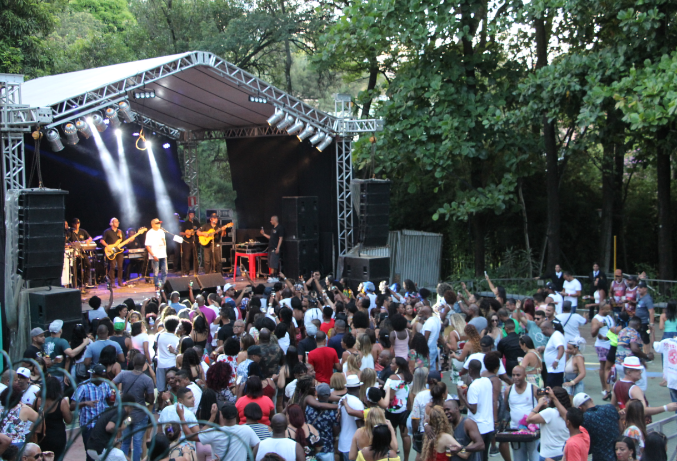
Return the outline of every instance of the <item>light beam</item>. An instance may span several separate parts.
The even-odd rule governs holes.
[[[147,142],[146,145],[150,164],[153,183],[156,198],[159,217],[163,222],[163,227],[173,233],[178,233],[178,224],[174,215],[173,206],[163,179],[160,173],[153,151],[153,146],[151,142]],[[166,237],[171,240],[171,235]]]
[[[129,223],[131,225],[135,225],[138,221],[138,209],[126,157],[124,146],[122,140],[122,132],[118,128],[115,132],[117,140],[119,165],[120,176],[122,181],[122,189],[127,192],[123,194],[123,200],[122,204],[123,212],[128,215]]]

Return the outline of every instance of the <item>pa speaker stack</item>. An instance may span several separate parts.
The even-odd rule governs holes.
[[[283,217],[280,221],[285,229],[285,235],[282,246],[283,266],[282,270],[287,278],[297,278],[301,276],[309,276],[312,271],[320,269],[319,225],[318,220],[318,196],[298,196],[296,197],[282,197],[282,203]]]
[[[55,320],[61,320],[65,323],[62,328],[63,332],[62,337],[70,339],[73,328],[83,320],[81,298],[81,294],[79,290],[59,287],[48,287],[43,290],[35,291],[29,293],[30,314],[31,322],[30,329],[38,327],[47,332],[46,336],[49,336],[49,325]]]
[[[359,253],[346,256],[344,260],[344,275],[354,291],[360,283],[367,281],[373,282],[377,289],[379,283],[384,280],[388,282],[390,277],[390,256],[371,256],[369,249],[384,247],[388,244],[389,224],[390,180],[369,179],[365,180],[354,179],[351,184],[351,192],[353,196],[354,211],[357,218],[357,242],[359,246]]]

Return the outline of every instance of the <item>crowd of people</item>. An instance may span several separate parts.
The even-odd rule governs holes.
[[[441,282],[434,293],[407,280],[402,287],[362,283],[354,293],[345,282],[315,273],[307,280],[292,281],[281,274],[275,284],[250,284],[239,291],[230,283],[212,293],[189,294],[183,301],[178,291],[137,304],[130,298],[115,307],[112,289],[107,305],[94,295],[81,322],[63,339],[63,321],[52,321],[47,332],[35,327],[20,367],[3,372],[0,389],[0,452],[3,460],[65,459],[72,452],[69,428],[83,439],[87,460],[197,461],[248,458],[270,461],[484,461],[498,453],[507,461],[584,461],[590,453],[595,461],[667,461],[665,435],[646,431],[652,416],[677,409],[677,303],[671,300],[658,319],[664,339],[654,342],[656,317],[646,282],[617,273],[609,285],[595,265],[590,294],[584,295],[580,282],[557,266],[543,289],[521,300],[511,299],[487,277],[493,295],[487,297]],[[665,383],[673,403],[652,406],[647,399],[646,362],[654,359],[654,352],[663,354]],[[580,327],[589,322],[598,362],[603,404],[595,404],[584,383],[596,378],[586,372]]]

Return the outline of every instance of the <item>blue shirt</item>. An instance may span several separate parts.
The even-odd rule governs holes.
[[[96,401],[95,407],[79,406],[79,418],[81,427],[87,426],[92,429],[95,426],[98,416],[109,408],[107,404],[107,399],[111,393],[111,388],[109,384],[105,382],[98,384],[93,383],[90,379],[81,384],[78,388],[75,398],[76,402],[92,401]]]
[[[323,446],[321,450],[322,453],[334,453],[334,441],[333,428],[336,424],[337,410],[319,410],[308,405],[305,410],[306,422],[314,427],[318,430]]]
[[[114,346],[116,350],[116,354],[121,354],[123,353],[122,349],[118,343],[109,339],[104,340],[98,340],[93,343],[89,344],[85,351],[84,358],[91,358],[91,363],[94,364],[99,363],[99,360],[101,352],[105,347],[110,345]]]
[[[649,310],[654,308],[653,301],[652,297],[648,293],[637,301],[636,314],[641,320],[641,324],[647,324],[652,323],[652,319],[650,319],[650,315]]]
[[[547,345],[548,341],[548,337],[543,334],[541,330],[534,321],[528,320],[527,323],[527,329],[528,335],[533,341],[536,348]]]
[[[619,416],[617,409],[611,404],[605,405],[597,405],[586,410],[584,414],[584,420],[582,426],[588,431],[590,438],[590,443],[589,454],[592,454],[592,461],[615,461],[615,441],[620,436],[620,432],[618,424]]]
[[[345,333],[340,333],[342,334],[336,334],[330,338],[327,344],[327,346],[333,348],[337,353],[337,357],[341,358],[344,351],[343,347],[341,346],[341,342],[343,338],[344,334]]]

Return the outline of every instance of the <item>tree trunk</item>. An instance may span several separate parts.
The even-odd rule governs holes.
[[[293,90],[292,85],[291,73],[292,61],[289,38],[288,37],[284,39],[285,55],[285,70],[286,88],[286,92],[291,95]],[[286,10],[284,0],[280,0],[280,5],[281,11],[286,18]]]
[[[367,90],[369,92],[374,89],[375,89],[379,70],[378,62],[375,56],[372,56],[369,61],[370,62],[368,83]],[[372,106],[373,98],[370,94],[368,101],[364,104],[362,112],[362,118],[370,118],[369,115],[371,104]]]
[[[623,144],[618,144],[614,152],[614,172],[613,177],[614,187],[613,210],[613,217],[612,234],[617,237],[617,245],[616,252],[617,266],[620,261],[620,257],[618,255],[619,251],[623,250],[623,264],[625,268],[629,270],[625,245],[624,222],[623,176],[624,172],[624,157],[625,149]]]
[[[532,253],[530,245],[528,227],[528,223],[526,206],[523,195],[522,184],[521,178],[518,182],[518,194],[522,211],[523,221],[523,230],[525,241],[525,246],[526,252],[528,259],[528,277],[533,277],[532,257]]]
[[[616,147],[613,134],[615,118],[613,112],[613,107],[607,111],[607,120],[605,132],[602,143],[603,147],[602,170],[602,193],[599,260],[598,262],[604,271],[608,273],[611,266],[611,262],[613,235],[614,192],[614,159]]]
[[[670,152],[667,139],[670,128],[665,127],[660,129],[657,135],[658,144],[657,149],[657,188],[658,210],[658,244],[659,270],[660,278],[668,280],[672,279],[673,275],[672,252],[671,212],[670,181],[671,176],[670,159]]]

